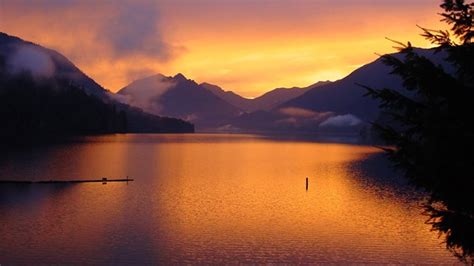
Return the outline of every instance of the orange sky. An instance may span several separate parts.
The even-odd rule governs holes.
[[[445,28],[439,23],[439,0],[276,0],[147,0],[129,1],[125,0],[107,1],[83,0],[0,0],[0,31],[26,39],[57,50],[69,58],[85,72],[109,90],[117,91],[133,80],[159,72],[169,76],[179,72],[196,81],[213,83],[247,97],[254,97],[277,87],[306,86],[321,80],[333,80],[342,78],[361,65],[376,59],[375,53],[383,53],[395,51],[385,37],[403,41],[411,40],[415,46],[428,47],[428,43],[420,37],[416,24],[433,28]]]

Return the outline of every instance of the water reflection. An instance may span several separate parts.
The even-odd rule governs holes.
[[[20,152],[0,161],[0,175],[19,179],[80,178],[131,176],[136,180],[128,184],[81,184],[59,188],[35,185],[5,194],[1,197],[0,260],[9,263],[53,262],[70,263],[177,263],[196,262],[219,263],[227,262],[288,263],[334,262],[441,263],[457,262],[443,247],[436,233],[430,232],[415,192],[407,187],[394,174],[391,178],[376,148],[364,146],[296,141],[280,141],[248,135],[115,135],[89,138],[70,144],[38,149],[26,155]],[[310,178],[309,190],[305,189],[305,176]]]

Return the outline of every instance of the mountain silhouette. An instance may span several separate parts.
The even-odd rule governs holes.
[[[392,69],[384,64],[380,58],[357,69],[343,79],[332,82],[327,81],[319,82],[304,88],[279,88],[268,92],[254,99],[245,98],[231,91],[227,91],[216,85],[204,82],[200,84],[186,78],[181,74],[171,77],[166,77],[160,74],[133,82],[118,93],[127,98],[129,103],[151,113],[178,117],[196,123],[200,130],[206,129],[214,131],[249,132],[274,132],[278,131],[291,132],[299,132],[356,133],[367,128],[369,123],[380,118],[378,102],[364,95],[367,91],[357,84],[378,88],[388,87],[396,89],[404,93],[400,78],[391,74]],[[418,53],[427,57],[452,72],[452,68],[447,64],[442,53],[436,53],[431,49],[415,49]],[[394,56],[400,57],[399,53]]]
[[[402,80],[397,76],[391,74],[392,69],[384,64],[380,58],[359,68],[344,78],[340,80],[310,88],[306,92],[267,111],[263,110],[244,114],[231,122],[229,128],[239,131],[311,131],[342,132],[357,132],[366,127],[369,122],[380,119],[379,102],[364,96],[366,90],[358,84],[376,88],[393,88],[411,97],[416,97],[403,89]],[[448,71],[454,71],[451,65],[447,64],[442,53],[436,53],[431,49],[421,49],[417,48],[416,52],[428,58]],[[395,56],[401,58],[398,52]]]
[[[185,121],[148,114],[139,109],[123,103],[120,98],[105,89],[85,74],[64,56],[55,51],[4,33],[0,33],[0,118],[3,124],[1,136],[14,137],[22,135],[27,136],[35,135],[53,137],[59,135],[70,135],[127,132],[194,132],[193,125]]]
[[[371,121],[377,118],[379,114],[378,102],[363,96],[366,92],[365,88],[358,85],[359,84],[375,88],[392,88],[404,93],[402,85],[402,80],[397,76],[391,74],[392,68],[384,64],[380,58],[359,68],[346,77],[342,79],[326,85],[311,89],[304,94],[278,106],[277,108],[293,107],[306,109],[321,112],[334,112],[340,114],[353,114],[366,121]],[[439,65],[443,66],[448,71],[452,71],[452,67],[445,62],[443,53],[436,53],[431,49],[423,49],[417,48],[416,52],[421,55],[425,56]],[[400,54],[396,52],[395,56],[401,58]]]
[[[301,88],[297,87],[289,88],[278,88],[265,93],[262,95],[253,99],[245,98],[231,91],[226,91],[220,87],[216,85],[207,83],[201,83],[200,85],[205,88],[212,92],[216,95],[222,99],[243,110],[247,112],[253,112],[259,110],[270,110],[279,105],[303,94],[310,89],[330,83],[330,81],[322,81],[309,86]]]
[[[228,123],[229,121],[243,113],[241,109],[225,101],[194,81],[187,79],[183,74],[178,74],[172,77],[167,77],[161,74],[157,74],[143,79],[137,80],[120,90],[117,94],[124,97],[129,104],[136,106],[147,112],[158,115],[177,117],[194,123],[199,130],[215,129]]]
[[[25,80],[11,80],[10,77],[28,74],[32,93],[40,87],[51,92],[63,87],[61,97],[53,99],[48,94],[41,97],[50,97],[52,101],[68,99],[71,104],[79,105],[72,100],[71,95],[76,94],[77,99],[82,99],[84,106],[90,105],[95,111],[109,114],[101,118],[101,122],[95,122],[96,126],[86,130],[137,132],[193,132],[192,125],[183,121],[165,117],[174,117],[194,123],[199,131],[237,131],[241,132],[258,131],[321,131],[334,132],[347,131],[356,132],[367,126],[369,122],[380,119],[378,102],[364,95],[366,91],[357,83],[377,88],[387,87],[396,89],[403,93],[410,93],[402,90],[402,81],[379,59],[359,68],[341,80],[330,82],[319,82],[304,88],[277,88],[254,99],[245,98],[231,91],[226,91],[218,86],[204,82],[199,84],[181,74],[169,77],[159,74],[134,81],[122,89],[116,94],[109,92],[85,74],[64,56],[57,52],[0,32],[0,65],[2,74],[1,93],[10,92],[11,100],[20,102],[20,91],[14,91],[12,87],[24,86]],[[451,66],[445,62],[444,55],[429,49],[415,49],[418,53],[427,57],[443,67],[448,71],[453,71]],[[99,119],[90,114],[90,119],[82,119],[85,123]],[[4,115],[7,120],[14,116]],[[120,125],[116,122],[127,120]],[[110,119],[116,123],[107,123]]]

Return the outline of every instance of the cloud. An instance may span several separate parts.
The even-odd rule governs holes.
[[[284,107],[286,108],[282,108],[278,109],[278,112],[283,115],[287,117],[297,118],[314,121],[322,121],[334,114],[330,112],[318,112],[307,109],[294,107]]]
[[[162,32],[162,23],[160,14],[161,8],[160,1],[152,0],[122,0],[106,1],[84,0],[5,0],[0,9],[0,16],[4,17],[5,27],[12,26],[37,37],[39,40],[55,41],[61,38],[61,42],[52,47],[67,48],[67,52],[80,60],[84,60],[85,52],[91,53],[95,56],[87,59],[92,60],[112,56],[112,59],[120,59],[132,57],[148,57],[155,60],[168,61],[184,49],[168,42]],[[16,35],[15,31],[9,33]],[[18,14],[23,14],[19,18]]]
[[[98,41],[104,41],[109,44],[112,51],[117,57],[124,56],[137,55],[150,56],[160,60],[169,60],[173,54],[173,47],[164,40],[159,27],[160,19],[157,2],[152,0],[146,1],[125,1],[116,1],[107,9],[113,16],[109,16],[99,28],[97,35]]]
[[[156,74],[156,71],[152,68],[140,65],[139,63],[138,65],[130,67],[130,68],[126,70],[125,74],[124,74],[127,80],[134,81],[148,77],[152,76],[152,75]]]
[[[290,116],[300,117],[304,117],[308,118],[309,117],[313,117],[317,115],[318,113],[315,112],[307,109],[293,107],[289,107],[287,108],[283,108],[279,109],[279,112],[282,114]]]
[[[158,0],[115,0],[111,1],[77,0],[0,0],[0,31],[4,32],[58,51],[77,65],[80,69],[106,88],[115,91],[121,88],[134,79],[163,71],[163,66],[172,65],[186,50],[180,41],[167,34],[162,1]]]
[[[374,51],[381,53],[392,52],[391,45],[382,38],[388,35],[405,40],[423,40],[414,24],[436,26],[439,19],[435,14],[438,8],[431,0],[343,0],[339,1],[323,0],[268,0],[260,1],[238,0],[6,0],[0,0],[0,30],[56,50],[68,57],[86,73],[107,88],[116,91],[131,81],[127,76],[129,69],[141,66],[165,73],[187,72],[193,79],[218,84],[252,98],[272,88],[278,87],[307,86],[319,80],[338,79],[355,70],[346,66],[365,63],[375,59]],[[182,45],[190,49],[183,52]],[[336,57],[331,60],[323,59],[331,56]],[[351,43],[351,49],[347,49],[347,43]]]
[[[278,128],[282,126],[286,127],[306,129],[313,129],[319,125],[323,121],[334,115],[330,112],[318,112],[307,109],[294,107],[279,108],[276,114],[278,118],[272,122],[274,126]]]
[[[49,54],[45,53],[38,48],[32,45],[22,45],[17,47],[15,51],[12,55],[7,58],[7,66],[10,72],[14,74],[17,74],[25,71],[31,73],[35,78],[44,77],[51,77],[55,72],[55,66]]]
[[[344,127],[355,126],[359,125],[362,121],[357,117],[354,115],[350,114],[346,114],[344,115],[340,115],[331,117],[326,120],[319,125],[321,127]]]
[[[122,94],[115,99],[120,100],[120,101],[140,108],[145,111],[153,114],[160,115],[163,107],[159,103],[159,97],[166,93],[170,89],[176,86],[175,82],[161,75],[155,75],[139,80],[135,81],[125,88]]]

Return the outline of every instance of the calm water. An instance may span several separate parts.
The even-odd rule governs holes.
[[[367,263],[376,262],[399,263],[457,263],[425,221],[416,193],[387,168],[387,163],[374,147],[273,139],[247,135],[114,135],[86,138],[79,142],[7,153],[0,156],[0,178],[22,180],[75,179],[131,176],[137,181],[127,184],[117,183],[104,185],[97,183],[70,185],[0,185],[0,264],[9,263],[161,263],[205,262],[209,263],[268,262],[352,262]],[[310,178],[309,191],[305,190],[305,176]]]

